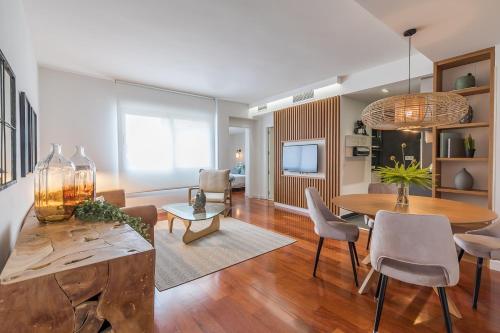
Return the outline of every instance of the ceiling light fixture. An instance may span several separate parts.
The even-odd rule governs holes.
[[[466,98],[455,93],[449,92],[415,93],[412,94],[410,90],[411,48],[411,37],[416,33],[416,29],[410,29],[404,32],[404,36],[408,38],[409,42],[408,57],[408,93],[405,95],[393,96],[378,100],[368,105],[362,112],[362,120],[365,125],[377,130],[416,130],[440,125],[444,125],[456,123],[466,115],[469,106]]]
[[[389,90],[385,88],[383,88],[381,89],[382,93],[386,93],[384,94],[389,93]]]

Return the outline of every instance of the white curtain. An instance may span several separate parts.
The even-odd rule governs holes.
[[[216,109],[214,100],[206,98],[180,94],[125,84],[117,83],[118,97],[120,172],[120,185],[128,192],[138,192],[192,186],[198,184],[198,172],[200,168],[213,168],[215,164],[215,121]]]

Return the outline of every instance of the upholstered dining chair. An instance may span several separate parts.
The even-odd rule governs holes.
[[[465,251],[471,255],[477,257],[475,282],[472,305],[473,309],[477,309],[477,305],[481,280],[483,262],[484,258],[496,260],[500,260],[500,223],[498,221],[488,226],[480,229],[468,231],[465,233],[455,234],[454,239],[457,245],[461,248],[459,256],[459,261],[460,261]]]
[[[439,215],[419,215],[395,213],[386,211],[380,211],[376,214],[370,253],[371,265],[380,274],[374,328],[373,332],[378,332],[388,279],[391,278],[408,283],[423,286],[437,288],[445,321],[447,332],[452,332],[452,323],[450,317],[445,289],[445,287],[456,285],[459,279],[459,268],[456,250],[449,221],[447,217]]]
[[[206,203],[221,203],[226,205],[226,209],[224,213],[225,217],[230,214],[232,207],[232,194],[230,178],[230,169],[218,170],[201,169],[199,173],[199,186],[188,188],[188,202],[193,202],[195,198],[192,191],[199,189],[203,190],[206,196]]]
[[[305,191],[309,215],[314,224],[314,232],[320,236],[314,265],[313,276],[316,277],[316,272],[321,251],[324,239],[325,238],[348,242],[352,268],[354,277],[355,285],[358,286],[358,282],[356,265],[359,265],[355,243],[358,239],[359,235],[359,230],[357,226],[346,222],[331,212],[322,200],[316,188],[308,187]]]
[[[370,183],[368,187],[368,193],[371,194],[397,194],[397,185],[395,184],[377,183]],[[368,238],[366,248],[368,251],[370,244],[371,238],[373,230],[374,220],[371,218],[365,215],[364,217],[365,221],[365,224],[368,226],[369,230]]]

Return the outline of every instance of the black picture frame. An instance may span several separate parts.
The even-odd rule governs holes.
[[[20,141],[21,163],[21,176],[24,177],[33,172],[35,168],[38,158],[37,154],[38,148],[37,136],[38,132],[37,123],[37,115],[27,97],[26,92],[20,92],[19,96],[20,104]]]
[[[1,50],[0,51],[0,191],[16,183],[17,181],[17,158],[16,111],[16,79],[12,69]]]

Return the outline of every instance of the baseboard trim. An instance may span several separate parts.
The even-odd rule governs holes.
[[[489,266],[490,270],[499,271],[500,271],[500,260],[490,260],[489,262]]]
[[[295,213],[305,216],[309,217],[309,215],[308,210],[300,207],[293,206],[280,203],[276,202],[274,202],[274,206],[278,209],[279,209],[292,212]]]

